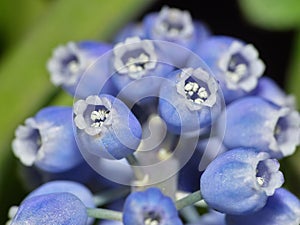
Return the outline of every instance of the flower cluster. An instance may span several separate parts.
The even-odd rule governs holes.
[[[24,182],[30,185],[31,191],[18,207],[13,207],[10,211],[11,220],[7,223],[14,225],[20,224],[135,225],[196,225],[200,224],[221,225],[298,225],[300,221],[300,202],[298,198],[282,186],[284,182],[284,175],[280,170],[280,159],[293,155],[300,142],[300,117],[292,96],[287,95],[273,80],[264,75],[265,65],[253,45],[235,37],[214,35],[205,24],[192,18],[189,12],[165,6],[160,11],[147,14],[139,23],[132,23],[123,28],[110,43],[92,41],[70,42],[55,49],[47,64],[51,82],[74,97],[74,106],[47,106],[17,128],[12,146],[15,155],[23,166],[22,175]]]

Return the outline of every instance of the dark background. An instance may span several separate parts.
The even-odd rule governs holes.
[[[267,31],[251,25],[243,16],[238,4],[238,0],[228,0],[224,1],[216,0],[203,1],[187,0],[161,0],[149,8],[147,12],[159,11],[163,5],[189,11],[194,19],[200,20],[208,25],[214,35],[226,35],[235,37],[243,40],[248,43],[252,43],[258,50],[260,54],[260,57],[266,65],[265,75],[266,75],[274,79],[283,89],[286,76],[286,72],[291,53],[291,47],[293,40],[293,32],[291,31],[281,32]]]

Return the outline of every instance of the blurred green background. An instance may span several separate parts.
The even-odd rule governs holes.
[[[18,204],[24,195],[24,191],[16,173],[17,161],[12,155],[10,145],[16,127],[42,107],[49,104],[58,105],[72,104],[72,98],[62,92],[50,83],[45,64],[55,46],[71,41],[77,41],[87,39],[93,40],[110,41],[114,34],[125,24],[129,21],[138,21],[146,12],[159,10],[163,5],[189,10],[194,18],[202,20],[210,27],[214,34],[221,34],[234,36],[254,44],[259,51],[267,67],[266,75],[271,77],[283,88],[288,92],[296,95],[300,106],[300,0],[234,0],[220,1],[216,0],[204,1],[199,1],[201,7],[197,7],[195,1],[189,0],[112,0],[108,1],[103,0],[3,0],[0,3],[0,127],[0,224],[5,222],[8,207],[13,204]],[[294,193],[300,196],[300,151],[294,155],[281,161],[281,166],[286,178],[286,186]]]

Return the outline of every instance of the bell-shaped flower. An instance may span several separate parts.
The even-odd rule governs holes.
[[[100,157],[112,159],[119,159],[124,158],[131,154],[133,154],[139,144],[141,139],[142,129],[139,122],[127,106],[120,100],[110,95],[88,96],[84,101],[83,99],[79,100],[74,104],[74,120],[76,131],[76,136],[79,147],[82,153],[86,151]]]
[[[16,214],[12,220],[11,225],[38,224],[47,224],[58,225],[62,224],[69,225],[86,225],[88,217],[85,205],[82,202],[79,198],[74,195],[70,193],[64,192],[54,193],[35,196],[27,199],[23,201],[18,210]]]
[[[162,40],[166,41],[173,42],[187,48],[192,50],[200,43],[207,38],[210,34],[210,32],[206,26],[201,22],[193,19],[188,11],[175,8],[171,8],[165,5],[159,12],[150,13],[145,16],[143,20],[143,24],[145,32],[147,38],[155,40]]]
[[[265,68],[263,61],[259,57],[258,51],[252,44],[248,44],[236,38],[225,36],[211,36],[211,37],[202,42],[196,52],[208,65],[219,82],[222,89],[225,100],[228,103],[238,98],[249,94],[257,86],[258,78],[263,75]]]
[[[115,90],[109,79],[109,67],[107,62],[105,67],[102,63],[98,63],[98,61],[104,54],[112,49],[112,45],[105,43],[93,41],[84,41],[80,42],[70,42],[65,45],[61,45],[54,49],[53,54],[47,64],[47,68],[50,74],[50,78],[53,84],[57,86],[60,86],[66,91],[73,96],[79,97],[83,98],[88,96],[94,94],[103,93],[113,94]],[[84,87],[77,88],[80,82],[84,82]]]
[[[245,97],[237,100],[228,105],[224,117],[220,119],[220,123],[226,123],[226,127],[223,141],[225,146],[229,148],[244,147],[252,147],[262,151],[267,151],[275,157],[279,158],[293,154],[300,142],[300,117],[298,112],[291,108],[278,106],[262,98],[255,96],[253,97]],[[223,135],[222,129],[220,129],[221,135]]]
[[[210,163],[200,178],[200,188],[203,198],[208,205],[210,207],[222,213],[240,215],[252,213],[259,210],[264,207],[269,196],[272,196],[277,188],[281,187],[284,181],[283,175],[279,170],[279,162],[275,159],[271,159],[269,154],[265,152],[258,152],[254,149],[236,148],[221,154]]]
[[[173,69],[173,65],[166,62],[166,57],[161,49],[165,47],[161,44],[151,40],[141,39],[137,36],[128,38],[123,42],[117,43],[114,47],[111,61],[111,69],[112,79],[115,85],[118,90],[118,94],[122,100],[134,103],[146,97],[157,96],[158,91],[162,81],[162,78]]]
[[[162,194],[158,188],[149,188],[142,192],[134,192],[129,195],[126,200],[124,205],[123,216],[123,221],[124,225],[153,225],[151,224],[160,225],[181,225],[183,224],[178,215],[178,213],[174,203],[171,198]]]
[[[195,69],[191,68],[186,68],[182,70],[176,70],[168,75],[169,79],[164,82],[160,89],[159,98],[159,103],[158,107],[160,115],[165,121],[170,131],[177,134],[184,133],[192,133],[199,132],[201,127],[202,128],[209,126],[219,113],[221,110],[221,99],[217,83],[213,76],[207,71],[199,67]]]
[[[35,166],[42,170],[50,172],[61,172],[72,168],[80,164],[83,160],[74,138],[72,116],[72,107],[52,106],[41,109],[34,117],[26,119],[25,125],[21,125],[16,129],[15,136],[16,136],[12,143],[12,148],[15,156],[19,158],[22,163],[27,166]]]
[[[298,198],[290,192],[284,188],[280,188],[276,190],[274,195],[269,197],[265,206],[260,210],[252,214],[246,215],[226,215],[226,224],[229,225],[258,225],[256,224],[263,225],[296,225],[300,224],[300,202]]]

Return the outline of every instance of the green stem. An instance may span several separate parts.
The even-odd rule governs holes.
[[[197,210],[194,205],[188,205],[190,206],[186,206],[186,207],[181,209],[180,212],[181,216],[189,223],[196,223],[199,219],[199,214]]]
[[[143,172],[139,166],[139,164],[138,159],[134,156],[136,155],[132,154],[128,156],[127,155],[126,159],[128,163],[131,167],[132,168],[136,179],[139,180],[143,180],[145,176],[144,172]]]
[[[100,193],[95,195],[94,198],[94,202],[96,206],[102,206],[115,200],[123,197],[130,193],[130,188],[126,187],[119,187],[121,188],[117,188],[110,190],[104,191]]]
[[[100,219],[113,220],[122,221],[122,216],[124,215],[120,212],[112,210],[105,209],[99,208],[87,208],[87,212],[89,217],[94,217],[92,218]]]
[[[202,200],[202,197],[200,191],[201,190],[197,191],[188,195],[189,196],[184,197],[180,199],[175,202],[176,208],[179,210],[187,206],[192,205],[201,200]]]

